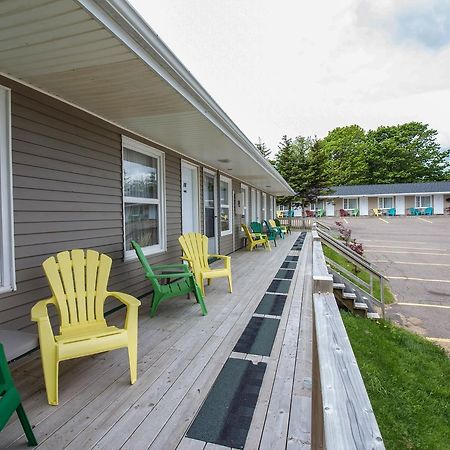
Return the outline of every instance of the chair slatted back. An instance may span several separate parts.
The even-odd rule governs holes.
[[[60,252],[55,257],[51,257],[44,261],[43,267],[53,295],[56,300],[61,323],[60,330],[63,335],[65,330],[79,326],[83,326],[101,322],[105,324],[104,313],[104,302],[106,297],[107,287],[112,261],[110,257],[93,250],[76,250]]]
[[[261,223],[257,222],[251,222],[250,227],[252,231],[252,232],[257,233],[264,233],[263,227]]]
[[[276,220],[270,219],[268,221],[271,227],[276,228],[277,228],[277,225],[275,221]]]
[[[154,273],[151,267],[140,246],[136,241],[132,240],[131,244],[135,251],[142,266],[143,267],[146,274],[147,278],[151,278],[154,277]]]
[[[192,270],[196,273],[200,270],[210,270],[208,262],[208,238],[200,233],[190,232],[191,233],[186,233],[179,237],[179,242],[182,248],[184,256],[185,256],[191,260],[190,262]]]
[[[254,240],[253,236],[250,230],[246,224],[241,224],[241,226],[246,236],[249,241],[253,242]]]

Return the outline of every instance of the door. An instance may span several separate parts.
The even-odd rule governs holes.
[[[203,181],[204,197],[204,228],[205,234],[208,238],[208,250],[210,254],[217,254],[218,241],[217,210],[217,178],[215,174],[204,171]]]
[[[443,214],[444,212],[444,203],[443,194],[436,194],[432,197],[434,197],[434,202],[433,200],[434,206],[434,214]]]
[[[332,200],[328,200],[327,202],[326,200],[326,216],[328,216],[333,217],[335,214],[334,208],[334,204]]]
[[[187,163],[183,162],[181,167],[182,173],[181,181],[182,185],[182,233],[195,232],[199,232],[198,219],[198,172],[197,167]]]
[[[397,215],[405,215],[405,196],[396,196],[395,199],[395,204],[396,212]]]

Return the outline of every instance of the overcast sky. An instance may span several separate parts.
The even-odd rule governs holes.
[[[259,136],[274,151],[283,134],[293,137],[298,135],[323,137],[333,128],[357,123],[365,129],[411,121],[421,121],[438,130],[441,146],[450,147],[450,0],[324,0],[320,1],[278,0],[129,0],[138,11],[230,117],[254,143]]]

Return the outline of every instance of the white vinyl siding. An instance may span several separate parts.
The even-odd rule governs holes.
[[[165,251],[166,245],[164,190],[164,153],[127,137],[123,137],[122,143],[123,161],[123,188],[124,210],[124,245],[126,258],[135,256],[131,246],[131,240],[135,240],[142,248],[146,255],[153,254]]]
[[[12,173],[11,150],[11,118],[10,95],[9,89],[0,86],[0,293],[12,291],[16,289],[15,282],[15,269],[14,246],[12,193]]]

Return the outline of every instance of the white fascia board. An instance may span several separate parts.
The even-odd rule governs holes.
[[[124,0],[74,0],[110,31],[134,53],[173,88],[194,106],[196,110],[206,118],[238,147],[242,151],[250,157],[289,192],[294,195],[294,191],[270,163],[264,158],[250,141],[217,104],[207,92],[132,6]]]
[[[405,193],[393,193],[373,194],[365,195],[367,194],[347,195],[343,195],[321,196],[317,197],[321,199],[332,198],[348,198],[371,197],[380,197],[403,196],[424,196],[429,195],[446,194],[450,194],[450,191],[433,191],[431,192],[427,192]]]

